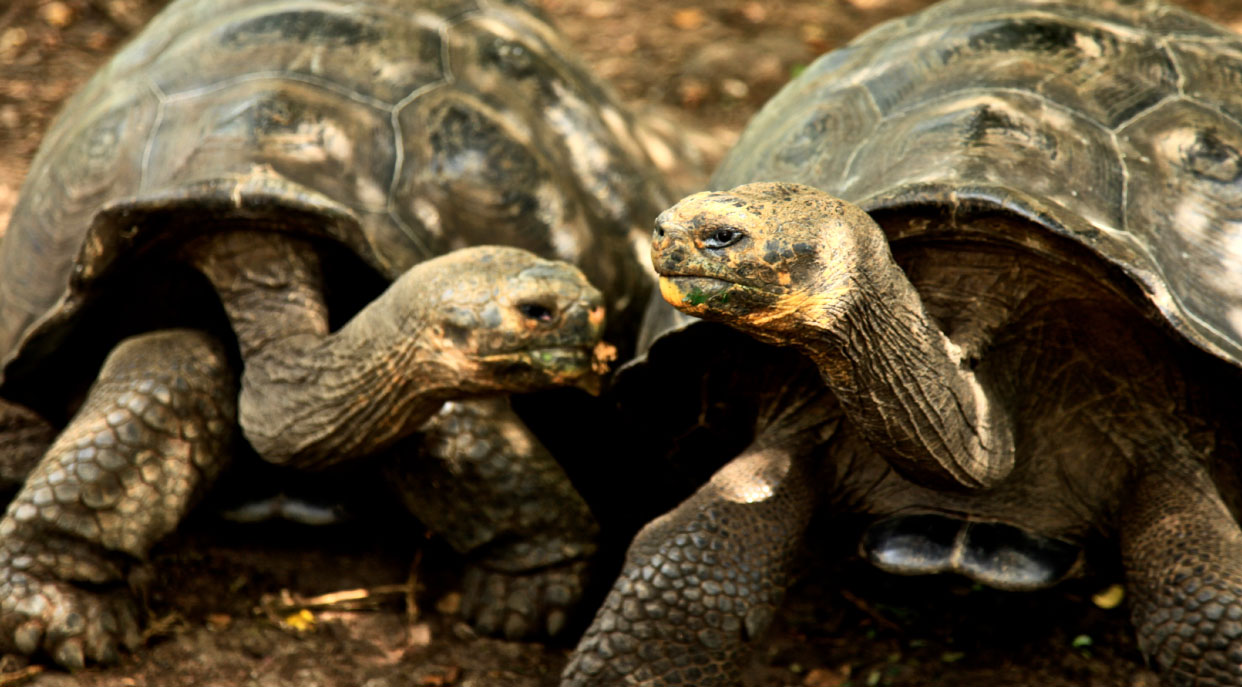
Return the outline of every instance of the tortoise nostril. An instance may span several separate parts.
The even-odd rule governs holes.
[[[535,303],[524,303],[517,306],[520,313],[526,318],[540,322],[549,322],[553,320],[554,316],[553,310],[541,304]]]
[[[663,239],[665,235],[665,231],[662,225],[657,225],[654,234],[657,239]]]

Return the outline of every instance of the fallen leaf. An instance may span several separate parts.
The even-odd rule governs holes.
[[[435,603],[435,607],[438,612],[445,615],[456,615],[459,611],[461,606],[462,596],[460,592],[450,592],[439,598]]]
[[[692,79],[685,79],[678,86],[678,90],[682,105],[688,108],[694,108],[703,103],[710,93],[710,89],[708,85],[700,81]]]
[[[429,624],[425,622],[421,622],[414,625],[409,628],[409,642],[411,645],[423,647],[430,645],[432,640],[432,632]]]
[[[603,19],[616,15],[616,8],[614,4],[605,0],[594,0],[584,7],[583,13],[587,17],[593,19]]]
[[[56,28],[63,28],[69,25],[73,21],[74,15],[74,10],[64,3],[57,0],[54,0],[40,7],[39,13],[44,22]]]
[[[1095,594],[1091,597],[1094,604],[1101,609],[1112,609],[1120,605],[1124,598],[1125,594],[1124,587],[1119,584],[1114,584]]]
[[[416,684],[425,687],[442,687],[456,683],[460,676],[461,671],[459,666],[439,666],[429,673],[418,678]]]
[[[745,3],[740,11],[743,17],[750,22],[756,24],[761,23],[767,18],[767,10],[761,2],[752,2]]]
[[[310,631],[314,629],[316,622],[314,615],[308,609],[302,609],[301,611],[290,614],[283,618],[282,623],[285,627],[301,633]]]
[[[729,97],[739,100],[745,99],[749,94],[749,86],[743,80],[730,78],[721,81],[720,86],[722,92]]]
[[[849,679],[853,668],[847,664],[836,669],[818,668],[813,669],[808,672],[802,683],[803,687],[843,687]]]
[[[706,22],[706,16],[702,10],[698,8],[685,8],[675,12],[672,17],[672,22],[675,27],[682,30],[694,30],[699,28]]]

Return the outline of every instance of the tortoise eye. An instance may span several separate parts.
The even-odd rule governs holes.
[[[709,234],[704,241],[704,245],[710,249],[718,249],[726,247],[735,243],[742,239],[746,235],[742,232],[735,229],[724,227],[716,229]]]
[[[551,309],[542,305],[535,303],[525,303],[518,305],[519,312],[525,317],[529,319],[541,322],[550,322],[553,318],[553,313]]]

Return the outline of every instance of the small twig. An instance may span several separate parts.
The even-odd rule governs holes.
[[[190,626],[186,620],[179,612],[174,611],[164,616],[154,618],[141,634],[143,644],[154,637],[169,636],[180,630]]]
[[[901,632],[903,628],[897,624],[885,617],[875,610],[864,600],[845,589],[841,589],[840,592],[844,598],[866,614],[877,624],[894,631]]]
[[[412,625],[419,619],[420,611],[416,597],[419,590],[419,571],[421,566],[422,552],[421,548],[416,551],[411,564],[405,587],[406,615],[408,624]]]
[[[407,585],[401,584],[391,584],[367,588],[361,588],[334,592],[303,599],[296,602],[297,606],[308,609],[327,608],[349,604],[355,602],[371,601],[377,604],[382,602],[381,597],[404,593]]]
[[[44,672],[44,667],[40,665],[32,665],[17,671],[6,673],[0,673],[0,687],[19,684]]]
[[[293,594],[287,590],[282,590],[278,598],[266,594],[262,601],[264,607],[271,612],[278,613],[302,610],[344,609],[353,610],[376,607],[384,602],[384,597],[388,597],[406,594],[407,584],[392,584],[373,587],[343,590],[310,597],[303,597]]]

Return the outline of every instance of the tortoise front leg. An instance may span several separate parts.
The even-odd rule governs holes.
[[[34,469],[0,521],[0,650],[32,654],[43,651],[68,668],[82,668],[86,660],[116,661],[118,642],[132,648],[139,640],[135,601],[125,586],[127,576],[157,541],[173,530],[200,489],[221,468],[235,421],[236,386],[224,353],[215,341],[198,332],[175,329],[125,340],[110,354],[82,407]]]
[[[741,662],[749,651],[749,643],[767,629],[788,585],[788,565],[809,521],[816,497],[809,455],[788,445],[755,445],[717,472],[706,485],[681,505],[647,525],[632,542],[621,574],[563,673],[562,687],[603,687],[607,685],[686,686],[739,686]]]
[[[589,559],[595,551],[598,527],[592,513],[555,459],[517,416],[505,396],[448,403],[422,428],[424,449],[418,457],[400,461],[389,472],[409,510],[472,562],[464,583],[463,613],[483,634],[503,633],[506,637],[555,636],[563,629],[569,612],[582,595]]]
[[[1133,620],[1137,629],[1140,649],[1157,663],[1165,686],[1235,687],[1242,684],[1242,531],[1226,508],[1204,468],[1192,464],[1184,469],[1149,470],[1139,481],[1123,511],[1121,544],[1127,579],[1133,598]]]

